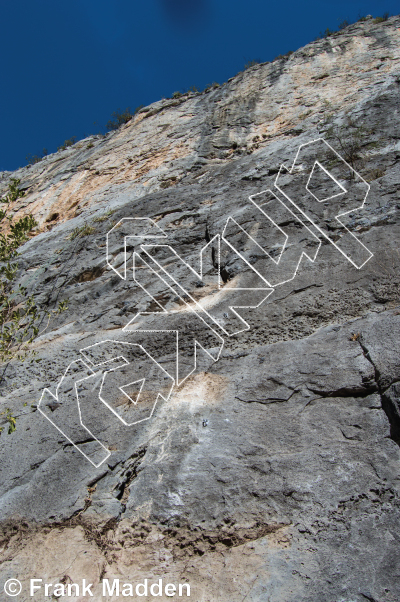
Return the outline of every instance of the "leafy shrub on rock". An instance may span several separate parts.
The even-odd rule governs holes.
[[[74,145],[76,141],[76,136],[74,136],[69,139],[64,141],[63,145],[59,146],[57,149],[58,151],[62,150],[66,150],[69,147]]]
[[[19,254],[17,249],[29,239],[29,235],[37,224],[32,215],[26,215],[13,223],[13,219],[8,213],[9,206],[19,198],[23,197],[25,193],[19,188],[20,180],[11,178],[7,194],[0,199],[1,204],[6,205],[5,209],[0,210],[0,225],[3,230],[0,234],[0,365],[6,364],[13,359],[24,360],[28,351],[28,346],[39,334],[39,324],[45,314],[50,318],[51,314],[66,309],[66,302],[61,302],[57,310],[49,311],[40,311],[35,302],[33,295],[28,295],[26,288],[21,285],[15,287],[15,279],[18,268],[16,261]]]
[[[144,105],[139,105],[132,114],[130,107],[128,107],[124,110],[118,109],[112,113],[112,119],[108,121],[105,128],[109,131],[117,130],[120,126],[125,124],[129,122],[140,110]]]

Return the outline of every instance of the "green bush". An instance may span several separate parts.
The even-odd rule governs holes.
[[[358,125],[348,116],[346,120],[342,125],[331,125],[326,132],[326,138],[332,140],[337,147],[338,152],[342,155],[345,160],[356,172],[364,169],[367,159],[367,151],[371,150],[380,146],[384,142],[380,141],[371,141],[370,139],[374,132],[363,125]]]
[[[49,318],[54,312],[58,313],[66,309],[66,302],[61,302],[57,310],[49,311],[40,311],[35,302],[33,295],[28,295],[26,288],[21,285],[16,287],[14,282],[19,265],[15,261],[19,255],[18,248],[29,239],[29,235],[37,224],[32,215],[26,215],[13,223],[13,218],[6,213],[11,203],[24,196],[24,192],[19,188],[20,180],[11,178],[7,194],[0,199],[1,203],[5,205],[5,209],[0,211],[0,225],[3,230],[0,234],[0,365],[6,364],[13,359],[24,360],[28,352],[28,346],[39,334],[39,325],[42,319],[46,314]],[[8,423],[12,426],[10,421],[7,417]]]
[[[389,19],[389,13],[387,12],[381,16],[377,17],[374,19],[374,23],[378,24],[386,21]]]
[[[172,94],[172,98],[175,99],[180,98],[190,93],[191,92],[196,94],[200,92],[200,91],[197,87],[193,85],[183,92],[177,91]]]
[[[128,107],[124,110],[118,109],[112,113],[112,119],[108,121],[105,128],[109,131],[117,130],[120,126],[125,124],[129,122],[143,107],[143,105],[139,105],[132,113],[130,107]]]
[[[8,423],[8,434],[12,434],[16,429],[16,419],[15,415],[14,417],[10,408],[5,408],[7,409],[0,413],[0,416],[5,416],[6,423]],[[1,426],[0,429],[0,435],[3,431],[5,426]]]
[[[254,59],[249,61],[245,64],[244,69],[245,70],[252,68],[254,66],[258,65],[262,62],[261,59]]]
[[[29,344],[38,333],[36,324],[38,317],[38,311],[32,296],[28,296],[25,289],[20,285],[16,290],[13,283],[18,267],[14,262],[18,254],[17,249],[29,239],[28,235],[37,223],[32,216],[28,215],[12,224],[12,218],[7,215],[9,205],[25,194],[19,187],[20,180],[12,178],[9,185],[8,193],[1,199],[1,203],[6,205],[5,209],[0,211],[0,225],[4,228],[0,236],[0,364],[4,363],[22,355],[25,347]],[[9,226],[9,233],[5,235],[4,231]]]
[[[64,141],[63,145],[60,146],[56,149],[59,151],[65,150],[69,147],[75,144],[76,140],[76,136],[74,136],[69,139]]]
[[[276,56],[273,60],[281,60],[287,58],[295,52],[291,51],[288,51],[288,52],[284,54],[280,54]]]
[[[112,113],[112,119],[107,122],[106,127],[107,130],[110,131],[118,129],[120,126],[128,122],[132,119],[133,115],[129,107],[124,110],[118,109]]]
[[[216,89],[220,87],[220,84],[216,82],[211,83],[213,84],[209,84],[204,88],[203,92],[205,92],[207,93],[214,89]]]
[[[48,152],[46,148],[43,148],[43,150],[41,154],[37,155],[28,154],[25,159],[28,163],[26,164],[29,166],[33,165],[41,161],[44,157],[48,155]]]
[[[337,32],[334,30],[329,29],[331,28],[326,28],[325,32],[319,34],[321,38],[326,38],[331,36]]]

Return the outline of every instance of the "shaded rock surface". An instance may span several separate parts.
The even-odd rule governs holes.
[[[32,346],[36,354],[2,368],[2,406],[17,415],[17,431],[1,435],[0,498],[2,533],[0,573],[2,581],[17,576],[25,585],[31,576],[67,583],[85,578],[94,583],[99,601],[103,577],[135,582],[145,578],[192,585],[192,599],[216,601],[325,602],[398,601],[400,522],[400,365],[399,352],[400,330],[400,167],[400,18],[394,17],[382,24],[360,22],[333,36],[312,43],[289,56],[243,72],[216,90],[172,100],[163,100],[141,110],[133,121],[105,137],[92,137],[14,173],[1,173],[0,186],[4,193],[10,177],[18,177],[27,194],[11,208],[17,217],[31,211],[39,222],[37,234],[21,248],[19,279],[43,307],[54,308],[60,300],[69,298],[69,309],[54,319]],[[99,406],[95,435],[112,454],[97,469],[36,409],[45,386],[53,392],[69,364],[79,358],[79,350],[105,340],[138,342],[137,333],[121,331],[137,314],[162,308],[171,311],[164,323],[188,335],[186,375],[193,368],[189,333],[196,330],[192,309],[198,303],[211,313],[217,337],[206,326],[203,344],[212,351],[221,336],[225,341],[217,362],[199,349],[196,369],[167,401],[159,400],[152,419],[129,426]],[[269,239],[260,225],[262,248],[246,238],[241,257],[227,247],[218,267],[214,237],[223,232],[229,215],[249,233],[260,216],[248,198],[272,188],[281,164],[291,167],[300,146],[322,137],[371,185],[364,206],[345,217],[347,226],[374,256],[358,270],[316,227],[301,231],[298,215],[276,214],[278,228]],[[124,280],[106,263],[106,233],[125,217],[151,218],[167,235],[166,242],[196,271],[201,251],[208,243],[215,249],[203,280],[164,251],[155,253],[157,260],[188,293],[143,270],[146,292],[132,281],[131,267]],[[308,254],[318,251],[314,262],[304,256],[293,278],[277,286],[257,308],[237,310],[250,326],[237,334],[241,320],[229,308],[243,298],[240,287],[254,288],[284,245],[287,234],[286,257],[309,237]],[[173,342],[162,334],[147,342],[155,358],[167,371],[174,363]],[[342,232],[327,203],[318,223],[339,246]],[[157,329],[164,317],[142,314],[134,321],[136,328]],[[117,241],[107,252],[117,270],[124,264],[124,245]],[[255,291],[247,293],[245,305],[257,305]],[[241,245],[241,231],[235,230],[231,240]],[[215,285],[218,268],[223,286]],[[332,192],[324,181],[318,190]]]

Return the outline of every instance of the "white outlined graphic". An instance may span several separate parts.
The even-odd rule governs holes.
[[[348,192],[341,183],[337,181],[321,163],[317,159],[313,166],[306,185],[306,190],[319,202],[325,202],[343,195]],[[325,175],[332,179],[338,187],[340,191],[335,194],[322,199],[318,198],[310,189],[310,185],[317,170],[316,168],[323,171]]]
[[[137,218],[127,217],[122,219],[107,233],[106,240],[106,251],[107,255],[106,260],[108,265],[117,273],[120,278],[126,280],[127,258],[127,247],[142,243],[144,239],[154,240],[155,239],[164,239],[168,236],[157,225],[151,218]],[[119,256],[122,251],[123,255],[123,260],[121,264],[116,265],[115,261]],[[123,265],[123,273],[118,269],[119,265]]]
[[[356,268],[360,269],[374,256],[367,248],[348,228],[343,222],[343,218],[364,207],[365,201],[371,187],[324,139],[320,138],[300,146],[290,170],[282,165],[275,181],[275,186],[300,213],[305,218],[310,221],[319,232],[323,236]],[[310,184],[317,165],[341,189],[340,193],[330,196],[324,200],[317,197],[315,193],[310,192]],[[337,240],[334,240],[328,228],[323,225],[328,219],[335,225]],[[307,162],[313,164],[309,174],[304,167]],[[330,169],[323,167],[324,160],[330,162]],[[347,187],[341,184],[340,180],[346,178]],[[329,159],[320,159],[326,154]],[[314,159],[318,152],[319,160]],[[338,202],[331,203],[335,198]],[[307,156],[308,150],[311,156]]]
[[[254,309],[269,297],[273,290],[267,281],[249,263],[245,258],[236,251],[228,241],[223,240],[245,265],[248,270],[252,270],[257,281],[258,286],[244,288],[240,287],[231,288],[226,291],[226,296],[229,296],[229,291],[239,297],[238,301],[234,304],[230,305],[229,300],[226,301],[226,307],[230,309],[240,322],[239,328],[235,330],[228,330],[229,326],[222,323],[213,314],[211,310],[208,310],[198,302],[190,292],[172,274],[170,270],[165,269],[161,263],[151,255],[151,251],[165,247],[169,252],[169,259],[187,270],[192,272],[201,283],[204,279],[203,268],[203,255],[206,250],[213,242],[217,247],[217,251],[218,273],[216,277],[216,284],[218,291],[223,288],[221,280],[221,240],[218,234],[200,251],[200,270],[198,273],[182,259],[170,245],[142,245],[141,249],[148,259],[152,261],[163,274],[162,280],[170,286],[168,280],[172,282],[173,290],[178,292],[186,306],[190,309],[189,302],[185,299],[189,299],[195,312],[202,315],[204,320],[210,324],[212,322],[221,329],[225,336],[232,336],[250,328],[248,323],[239,314],[235,309]],[[255,302],[250,303],[248,293],[250,293]]]
[[[167,402],[174,386],[174,380],[154,358],[139,344],[130,342],[108,339],[79,350],[86,360],[98,369],[105,368],[102,374],[98,397],[101,402],[126,426],[130,426],[151,418],[159,398]],[[107,355],[107,361],[96,362],[96,357],[99,353]],[[129,361],[126,357],[130,352],[134,352],[134,361]],[[88,381],[94,378],[94,373],[78,382]],[[111,361],[116,364],[107,370],[107,366]],[[126,398],[128,402],[128,408],[123,402]],[[136,392],[134,400],[132,396],[132,390]],[[130,396],[124,389],[130,389]],[[133,383],[138,385],[133,390]],[[116,405],[115,400],[121,402]]]
[[[214,362],[220,359],[226,338],[248,330],[251,326],[239,311],[259,308],[278,287],[296,278],[303,263],[316,261],[323,239],[327,240],[358,270],[374,256],[348,227],[353,214],[364,207],[370,186],[323,138],[300,145],[290,170],[282,164],[273,183],[263,191],[253,195],[227,218],[221,230],[196,253],[196,268],[176,252],[168,240],[168,235],[153,219],[145,217],[124,217],[106,234],[107,264],[122,280],[131,281],[150,297],[152,310],[138,312],[119,332],[126,340],[106,339],[80,350],[82,357],[70,363],[54,393],[45,388],[37,408],[66,439],[96,467],[106,461],[111,453],[101,441],[111,413],[125,428],[147,421],[153,416],[159,399],[168,401],[174,388],[182,385],[197,368],[199,350]],[[164,291],[159,297],[153,290]]]
[[[268,189],[248,198],[258,211],[258,215],[253,216],[260,222],[265,219],[269,226],[277,229],[285,239],[277,260],[266,250],[243,228],[231,216],[227,221],[223,233],[224,239],[232,238],[242,233],[251,240],[254,244],[263,254],[258,268],[267,284],[271,287],[276,287],[293,280],[296,276],[303,258],[307,258],[310,262],[314,263],[322,243],[310,229],[302,222],[296,216],[277,196],[273,191]],[[289,235],[286,231],[286,227],[282,228],[277,224],[281,222],[292,222],[296,224],[295,233]],[[235,251],[244,255],[244,249],[235,247]],[[293,243],[292,238],[297,238]]]
[[[110,456],[110,452],[83,423],[77,385],[80,381],[83,373],[90,375],[95,373],[82,359],[77,359],[69,365],[57,386],[55,395],[47,387],[43,390],[41,398],[38,404],[38,409],[45,418],[88,460],[97,468]]]

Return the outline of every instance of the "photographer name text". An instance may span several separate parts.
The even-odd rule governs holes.
[[[104,578],[99,584],[95,585],[84,579],[79,583],[44,583],[42,579],[34,578],[30,580],[30,596],[34,597],[38,594],[60,598],[74,596],[86,596],[93,597],[95,590],[101,587],[102,596],[127,597],[131,597],[135,595],[139,597],[147,596],[160,597],[164,595],[171,597],[190,597],[190,585],[187,583],[174,584],[170,583],[164,583],[161,578],[154,582],[150,582],[149,578],[135,584],[124,582],[117,578],[111,579]]]

